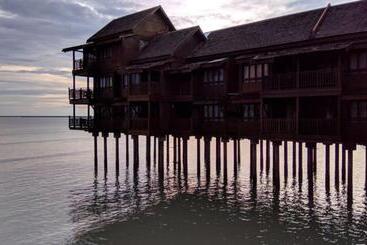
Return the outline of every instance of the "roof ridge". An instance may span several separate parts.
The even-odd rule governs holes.
[[[114,21],[116,21],[130,16],[138,14],[145,12],[151,12],[149,11],[154,12],[156,9],[157,11],[160,7],[161,9],[161,5],[160,5],[150,8],[142,10],[135,12],[133,12],[129,14],[113,19],[108,23],[110,23]]]
[[[300,12],[292,13],[287,14],[270,18],[251,22],[223,28],[211,31],[206,31],[210,33],[232,29],[249,25],[261,23],[268,22],[279,19],[287,17],[295,16],[297,15],[309,13],[323,10],[326,8],[324,7],[320,7],[316,9],[312,9]],[[332,9],[346,5],[354,4],[363,2],[367,2],[367,0],[356,0],[358,1],[354,1],[346,3],[334,5],[330,7]]]

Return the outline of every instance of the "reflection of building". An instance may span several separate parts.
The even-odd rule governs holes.
[[[197,135],[261,137],[277,140],[319,141],[324,140],[355,140],[359,143],[365,143],[367,135],[367,42],[366,0],[342,5],[324,8],[215,31],[204,36],[199,26],[177,31],[160,6],[114,20],[88,39],[86,44],[64,49],[73,52],[73,88],[69,91],[70,102],[74,107],[74,114],[70,119],[70,128],[87,130],[93,132],[122,132],[132,134],[161,135],[165,134],[182,135]],[[75,105],[88,105],[88,117],[80,118],[75,115]],[[89,87],[81,90],[75,83],[75,76],[87,77]],[[90,115],[90,107],[94,107],[94,121]],[[82,59],[75,57],[80,51]]]

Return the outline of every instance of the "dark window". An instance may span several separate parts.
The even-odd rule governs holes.
[[[211,85],[216,86],[214,85],[222,84],[224,81],[224,69],[222,68],[218,68],[214,69],[208,69],[204,71],[204,83],[207,85]]]
[[[243,66],[243,80],[245,83],[250,82],[262,82],[262,79],[268,76],[269,76],[269,66],[268,64],[264,64],[248,65],[248,64]]]
[[[257,120],[259,117],[259,108],[257,104],[244,104],[242,107],[242,115],[244,120],[247,121]]]
[[[350,70],[354,71],[361,70],[366,70],[367,68],[367,52],[363,52],[361,53],[354,53],[350,55]]]
[[[351,103],[350,110],[350,118],[353,120],[363,120],[363,121],[367,120],[367,101],[355,101]]]
[[[105,77],[100,77],[99,82],[100,88],[112,88],[113,84],[112,83],[112,77],[110,76],[103,76]]]
[[[207,121],[223,121],[224,117],[224,113],[223,106],[216,104],[206,104],[208,105],[204,105],[204,119]]]
[[[103,47],[105,48],[101,48],[99,52],[99,58],[102,59],[107,59],[112,57],[112,47]]]

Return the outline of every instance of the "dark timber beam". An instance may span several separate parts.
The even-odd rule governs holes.
[[[107,178],[108,166],[108,161],[107,144],[107,139],[109,135],[109,134],[105,132],[101,135],[103,136],[104,146],[104,174],[105,178]]]
[[[221,141],[220,137],[216,137],[216,173],[218,177],[220,175],[221,167]]]
[[[114,133],[115,141],[115,165],[116,177],[118,178],[120,173],[119,168],[120,162],[119,158],[120,160],[119,153],[119,139],[121,136],[121,134],[119,133]]]
[[[94,132],[93,134],[94,140],[94,172],[96,178],[98,175],[98,134],[99,136],[98,132]]]
[[[282,143],[278,141],[274,141],[272,142],[273,148],[273,184],[276,189],[279,190],[280,186],[280,182],[279,165],[279,147],[281,144]]]

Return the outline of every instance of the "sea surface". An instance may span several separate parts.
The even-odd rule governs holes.
[[[196,140],[190,137],[188,179],[179,176],[172,163],[172,137],[168,165],[166,160],[163,186],[158,180],[158,169],[152,157],[151,171],[147,171],[145,159],[145,137],[140,137],[140,159],[138,172],[133,171],[132,147],[130,151],[130,162],[126,165],[125,150],[125,135],[120,142],[120,177],[115,177],[115,149],[113,136],[108,139],[109,165],[106,180],[103,173],[102,139],[99,139],[99,174],[96,179],[94,175],[93,137],[85,132],[71,131],[67,128],[67,118],[0,118],[0,244],[178,244],[282,244],[367,243],[367,201],[365,187],[365,146],[358,146],[354,153],[353,194],[353,205],[348,208],[346,186],[341,183],[338,189],[334,185],[334,154],[331,154],[331,178],[330,192],[325,188],[324,173],[324,145],[318,144],[317,174],[312,192],[307,187],[306,150],[304,150],[304,176],[302,184],[292,177],[291,145],[289,145],[289,177],[285,180],[283,172],[283,150],[281,146],[281,185],[279,191],[274,191],[271,176],[259,172],[256,190],[249,183],[249,141],[241,140],[241,160],[238,173],[233,172],[232,143],[228,143],[228,175],[225,179],[222,172],[217,176],[215,169],[215,142],[212,140],[211,173],[210,178],[206,178],[202,159],[200,178],[196,170]]]

